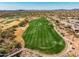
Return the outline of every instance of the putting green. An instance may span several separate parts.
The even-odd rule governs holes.
[[[37,50],[50,53],[55,53],[56,54],[62,51],[65,47],[65,42],[61,36],[54,30],[53,25],[51,26],[46,18],[42,17],[41,18],[33,20],[29,22],[29,27],[28,27],[26,31],[25,29],[25,32],[23,34],[23,38],[25,42],[25,47],[28,48]]]

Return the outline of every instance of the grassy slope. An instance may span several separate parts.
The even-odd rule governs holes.
[[[53,29],[55,28],[52,28],[49,24],[49,22],[45,19],[47,18],[41,18],[34,20],[30,21],[29,26],[25,32],[24,32],[23,36],[25,43],[25,47],[32,49],[36,49],[44,52],[53,53],[58,53],[62,51],[65,47],[65,43],[62,37],[60,37],[58,33]]]

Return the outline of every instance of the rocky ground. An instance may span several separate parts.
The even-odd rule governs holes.
[[[66,28],[62,24],[59,24],[58,25],[56,24],[56,29],[63,37],[67,44],[67,46],[66,49],[62,53],[60,53],[60,55],[59,54],[57,56],[65,56],[65,57],[70,56],[73,57],[73,56],[79,56],[79,53],[78,53],[79,52],[79,38],[75,36],[74,33],[72,31],[70,31],[71,30]],[[20,55],[19,55],[20,57],[43,57],[43,56],[49,56],[49,55],[44,55],[45,54],[37,53],[38,52],[32,51],[32,50],[28,49],[27,48],[21,51]],[[16,37],[15,39],[18,43],[21,43],[23,49],[24,48],[24,42],[21,36],[25,29],[29,26],[27,23],[26,26],[23,27],[17,27],[15,32],[14,33]],[[17,26],[18,24],[16,24],[16,23],[19,23],[20,21],[14,21],[14,22],[10,23],[10,25],[6,26],[9,27],[10,26],[10,27],[15,24],[15,23]],[[35,19],[35,17],[31,17],[31,20],[33,18]],[[22,18],[19,20],[24,19]],[[53,56],[53,55],[50,55]],[[1,24],[1,23],[0,23]],[[6,28],[6,27],[5,27]],[[55,56],[56,56],[56,55]]]

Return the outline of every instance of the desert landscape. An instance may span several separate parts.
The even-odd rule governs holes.
[[[69,10],[15,10],[12,11],[8,10],[10,11],[3,10],[5,11],[0,11],[0,56],[3,57],[3,56],[8,57],[47,57],[51,56],[51,57],[55,56],[74,57],[72,56],[76,57],[79,56],[79,27],[79,9],[73,9]]]

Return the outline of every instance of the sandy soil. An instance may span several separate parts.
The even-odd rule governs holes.
[[[26,49],[21,53],[21,56],[79,56],[79,53],[78,52],[79,52],[79,38],[75,37],[73,34],[70,35],[67,31],[62,25],[61,28],[59,26],[56,26],[56,30],[59,32],[60,35],[63,36],[64,40],[66,41],[67,46],[65,50],[61,52],[60,54],[56,54],[56,55],[47,55],[47,54],[43,54],[39,52],[34,50],[30,50],[26,48]],[[25,27],[19,27],[19,28],[16,28],[15,35],[16,35],[16,38],[15,39],[18,43],[21,43],[22,47],[24,48],[24,42],[22,37],[22,35],[26,28],[27,29],[28,26],[29,26],[29,24],[26,24],[26,26]],[[20,21],[22,21],[24,18],[21,18],[20,21],[14,21],[10,23],[2,29],[6,29],[11,27],[15,25],[18,25],[20,23]],[[56,18],[54,17],[55,20]],[[63,35],[61,33],[63,33]],[[35,17],[34,18],[35,19]],[[1,23],[0,24],[1,24]],[[3,24],[2,24],[3,25]],[[63,36],[64,35],[64,36]],[[29,51],[29,52],[28,52]]]
[[[19,44],[20,42],[23,48],[25,45],[25,43],[22,37],[22,35],[25,30],[26,28],[27,30],[28,25],[28,23],[26,26],[21,28],[17,28],[15,32],[16,37],[15,39]]]

